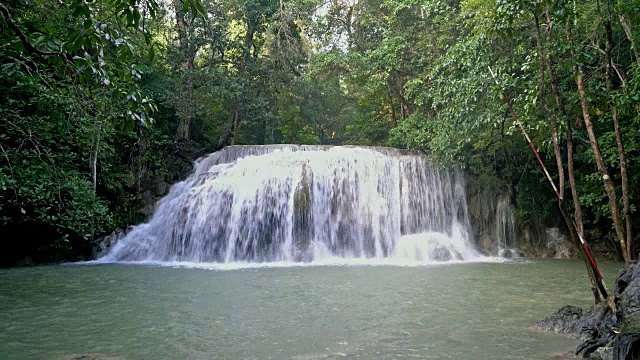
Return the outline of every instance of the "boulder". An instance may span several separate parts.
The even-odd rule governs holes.
[[[448,261],[453,259],[453,257],[451,253],[447,247],[440,245],[436,247],[433,250],[431,255],[433,260],[438,261]]]
[[[613,360],[613,348],[611,347],[599,347],[595,352],[591,354],[590,359],[593,360]]]
[[[555,313],[536,324],[534,328],[539,330],[570,334],[574,337],[585,342],[578,347],[577,353],[584,351],[584,357],[594,359],[640,359],[640,266],[633,264],[628,269],[621,272],[616,280],[613,291],[615,308],[615,314],[611,308],[608,301],[593,306],[585,312],[578,307],[568,305],[561,308]]]
[[[543,331],[552,331],[556,333],[563,333],[572,334],[574,331],[576,323],[583,315],[583,309],[577,306],[565,305],[558,310],[557,312],[538,322],[535,326],[536,329]]]
[[[482,238],[481,242],[481,246],[482,248],[490,253],[493,251],[494,243],[492,238],[487,234],[485,234]]]
[[[636,265],[621,273],[616,280],[614,288],[614,292],[620,325],[620,330],[624,333],[636,333],[640,334],[640,266]]]
[[[104,256],[116,245],[118,241],[125,237],[129,229],[117,228],[109,235],[101,237],[97,239],[93,242],[93,246],[90,254],[87,260],[93,260],[98,259]]]

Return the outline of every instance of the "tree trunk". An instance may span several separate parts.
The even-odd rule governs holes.
[[[193,109],[194,86],[191,82],[189,78],[183,78],[178,80],[176,87],[175,97],[177,98],[176,102],[176,106],[178,121],[178,125],[176,135],[176,141],[179,143],[185,143],[190,141],[190,137],[191,131],[190,131],[192,119],[196,110]]]
[[[391,92],[390,86],[387,83],[387,97],[388,97],[391,114],[392,117],[393,127],[397,127],[397,119],[396,112],[394,107],[393,96]]]
[[[98,122],[95,127],[96,134],[92,145],[92,152],[90,158],[90,172],[91,176],[92,190],[95,197],[97,188],[97,162],[102,129],[102,124]]]
[[[193,57],[191,53],[188,39],[187,30],[185,19],[185,15],[183,11],[184,4],[184,0],[173,0],[175,10],[176,22],[176,27],[178,35],[178,39],[180,52],[183,61],[181,66],[183,70],[189,70],[193,69]]]
[[[237,139],[239,115],[238,111],[236,109],[233,124],[233,133],[231,140],[231,145],[235,145]]]
[[[536,37],[539,56],[539,70],[540,76],[538,100],[544,110],[549,114],[551,121],[551,130],[555,156],[558,170],[559,184],[558,199],[559,197],[558,207],[569,231],[572,242],[578,246],[581,246],[580,238],[584,239],[583,234],[582,218],[580,204],[575,184],[575,180],[573,170],[573,156],[571,126],[568,127],[567,144],[568,148],[567,153],[568,174],[574,205],[576,210],[574,214],[575,219],[572,221],[570,216],[565,210],[563,206],[564,194],[564,170],[562,160],[562,155],[559,144],[558,127],[558,121],[555,113],[546,103],[544,98],[545,88],[544,72],[545,66],[549,75],[549,79],[553,94],[560,114],[569,125],[560,96],[549,50],[550,46],[552,23],[547,9],[545,9],[546,21],[546,52],[543,46],[538,15],[534,13],[536,32]],[[580,252],[581,256],[586,266],[591,288],[595,303],[602,301],[604,297],[597,288],[595,276],[592,271],[591,265],[585,253]]]
[[[220,149],[226,146],[230,142],[231,146],[235,144],[237,138],[238,126],[240,122],[240,109],[239,100],[236,98],[231,100],[227,122],[225,127],[221,134],[218,143],[218,148]],[[243,47],[243,54],[240,62],[238,78],[242,78],[247,76],[247,66],[250,59],[252,45],[255,32],[259,24],[259,20],[247,19],[247,32],[245,35]]]
[[[547,54],[547,70],[549,73],[550,83],[554,97],[555,101],[561,116],[566,119],[567,115],[561,99],[557,79],[553,65],[553,61],[551,59],[549,54]],[[552,31],[553,22],[552,22],[550,17],[548,7],[545,10],[546,23],[547,21],[546,36],[547,48],[551,47],[550,46],[550,42]]]
[[[237,125],[239,121],[239,114],[238,103],[235,101],[233,101],[230,107],[227,123],[219,139],[217,147],[219,149],[221,149],[227,145],[230,139],[232,138],[231,145],[235,145],[235,138],[237,135]]]
[[[621,132],[617,109],[613,95],[614,90],[612,76],[612,64],[611,53],[613,40],[612,39],[612,27],[611,20],[610,1],[606,0],[606,18],[603,20],[606,33],[605,58],[605,72],[606,86],[609,97],[610,107],[616,138],[621,177],[621,185],[623,205],[622,216],[625,221],[626,243],[626,251],[629,257],[629,260],[633,260],[632,246],[633,242],[632,233],[632,223],[630,213],[630,203],[628,187],[628,183],[626,159]]]
[[[177,131],[176,138],[179,142],[188,142],[190,139],[190,131],[191,117],[186,114],[183,114],[178,116],[179,118],[178,127]]]
[[[561,152],[559,144],[558,127],[558,122],[554,112],[549,110],[551,121],[552,140],[558,169],[559,185],[559,194],[560,200],[564,199],[565,178]],[[557,83],[553,69],[550,53],[545,53],[547,71],[548,71],[553,94],[562,116],[563,114],[563,107],[559,95]],[[546,35],[546,46],[548,52],[550,48],[550,44],[552,24],[547,8],[545,12],[547,22]],[[544,106],[548,108],[545,102]]]
[[[176,20],[176,28],[178,35],[178,42],[180,54],[181,69],[187,71],[193,69],[193,57],[189,49],[189,44],[185,19],[185,15],[183,11],[184,4],[184,0],[173,0]],[[190,130],[192,109],[187,105],[178,112],[178,127],[175,140],[179,143],[189,142],[190,138]],[[185,100],[189,104],[192,98],[193,92],[192,86],[188,80],[184,84],[179,83],[186,80],[181,79],[176,86],[177,95]]]
[[[625,262],[629,262],[630,258],[627,249],[619,208],[618,209],[617,197],[613,183],[606,166],[599,147],[598,141],[589,112],[589,104],[585,96],[585,86],[582,73],[583,71],[582,67],[576,63],[573,66],[574,76],[578,91],[583,118],[596,165],[601,177],[608,199],[615,230],[621,246],[622,255]],[[569,23],[567,22],[566,34],[569,45],[572,46],[573,40]],[[575,54],[572,48],[572,54],[575,60]]]
[[[630,43],[636,59],[638,66],[640,66],[640,56],[638,52],[637,46],[634,39],[633,35],[630,21],[627,14],[623,14],[619,15],[619,20]]]
[[[544,74],[545,66],[545,60],[546,58],[547,68],[550,61],[549,56],[543,48],[538,15],[534,13],[535,24],[536,28],[536,37],[539,56],[539,75],[540,73],[538,101],[543,110],[548,113],[551,121],[551,132],[555,158],[557,167],[559,184],[558,191],[558,196],[560,200],[564,199],[564,187],[565,180],[563,163],[562,158],[562,154],[560,149],[558,131],[558,121],[555,113],[546,103],[544,98],[545,88],[545,78]],[[549,46],[550,34],[548,25],[547,34],[547,49]],[[568,223],[569,227],[572,224]]]
[[[405,98],[401,92],[401,91],[396,88],[391,82],[389,78],[387,81],[387,85],[390,90],[395,94],[398,99],[401,106],[402,119],[403,118],[404,119],[411,115],[411,111],[409,106]]]

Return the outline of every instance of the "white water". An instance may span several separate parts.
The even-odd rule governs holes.
[[[547,241],[546,246],[549,249],[553,249],[555,253],[553,257],[557,259],[567,259],[571,258],[571,250],[567,243],[566,238],[560,231],[558,227],[554,227],[545,229],[545,233]]]
[[[496,235],[498,247],[498,255],[512,257],[513,250],[517,247],[517,229],[516,220],[514,212],[514,207],[508,196],[501,196],[498,200],[496,208]]]
[[[463,175],[458,172],[440,171],[432,167],[424,157],[389,148],[369,148],[277,145],[271,146],[233,146],[198,160],[193,175],[172,187],[170,193],[160,201],[149,223],[136,226],[101,261],[219,263],[251,263],[330,262],[340,259],[353,262],[427,263],[476,259],[480,257],[471,244]]]

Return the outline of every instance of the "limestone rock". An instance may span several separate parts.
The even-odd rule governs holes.
[[[547,331],[552,331],[558,333],[566,333],[570,334],[574,331],[576,322],[583,316],[583,312],[582,308],[576,306],[566,305],[561,308],[555,313],[540,321],[535,326],[538,330]]]
[[[611,347],[602,347],[597,349],[593,354],[592,352],[590,359],[593,360],[613,360],[613,348]]]
[[[640,334],[640,266],[636,265],[622,272],[617,279],[614,288],[614,292],[616,299],[616,303],[619,313],[620,328],[623,333],[635,333]]]
[[[585,352],[585,356],[591,355],[590,359],[640,359],[640,266],[632,265],[629,269],[622,271],[616,280],[614,287],[615,305],[615,315],[606,302],[595,305],[586,311],[574,306],[566,305],[534,326],[539,330],[544,330],[570,334],[574,337],[585,341],[578,349]]]
[[[122,239],[127,233],[129,229],[117,228],[110,235],[101,237],[95,240],[88,260],[94,260],[104,256],[116,245],[118,241]]]

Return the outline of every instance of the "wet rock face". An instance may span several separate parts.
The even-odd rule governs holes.
[[[610,342],[614,335],[611,331],[616,319],[613,313],[606,303],[602,303],[594,306],[585,311],[578,307],[568,305],[561,308],[555,313],[536,324],[535,327],[539,330],[569,334],[573,337],[585,341],[576,350],[576,354],[582,353],[583,358],[607,360],[613,359],[613,348],[604,346],[610,345]]]
[[[535,327],[537,330],[568,334],[577,339],[585,340],[600,336],[602,334],[606,334],[613,324],[615,320],[609,307],[604,304],[597,304],[585,311],[579,307],[568,305],[561,308],[555,313],[537,323]]]
[[[576,306],[566,305],[561,308],[555,313],[544,319],[536,324],[535,328],[542,331],[552,331],[558,333],[566,333],[570,334],[574,332],[576,322],[583,316],[583,312],[582,308]]]
[[[640,359],[640,334],[620,334],[615,340],[613,344],[612,353],[612,359],[619,360],[635,360]]]
[[[93,260],[98,259],[103,256],[107,254],[117,243],[121,239],[126,235],[128,229],[117,228],[116,230],[109,235],[101,237],[95,240],[92,247],[91,252],[87,258],[87,260]]]
[[[617,279],[614,287],[614,291],[620,324],[620,328],[623,333],[635,333],[640,334],[640,266],[636,265],[635,266],[621,273]]]
[[[613,360],[613,348],[611,347],[602,347],[598,349],[591,355],[590,359],[593,360]]]
[[[586,341],[577,348],[579,352],[584,351],[584,357],[594,359],[640,359],[640,267],[636,264],[626,270],[622,271],[616,280],[613,291],[615,306],[615,314],[606,302],[598,304],[585,311],[577,307],[568,305],[561,308],[555,313],[536,324],[534,328],[539,330],[570,334],[574,337]]]

